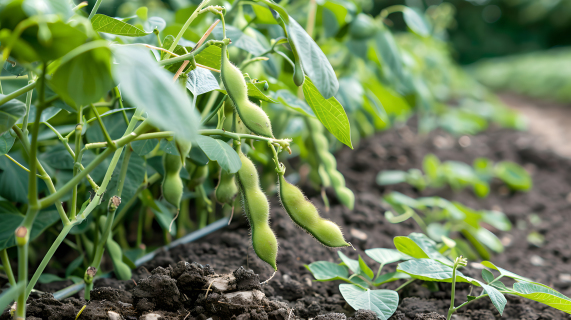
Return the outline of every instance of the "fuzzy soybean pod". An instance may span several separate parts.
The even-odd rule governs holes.
[[[189,169],[190,175],[190,180],[188,184],[188,189],[193,190],[198,186],[204,183],[208,176],[209,171],[207,165],[196,165],[192,164],[190,170]]]
[[[219,181],[218,185],[215,192],[216,198],[217,201],[222,204],[227,204],[232,205],[236,196],[238,192],[238,188],[236,184],[235,174],[228,173],[226,170],[221,169]]]
[[[127,264],[123,262],[122,257],[122,250],[119,244],[113,240],[110,234],[105,244],[109,255],[111,258],[114,268],[114,272],[117,278],[121,280],[127,280],[131,279],[132,273],[131,268]],[[105,224],[107,216],[100,216],[100,226],[106,225]]]
[[[165,173],[162,186],[163,197],[170,203],[176,207],[177,209],[180,208],[180,203],[182,198],[183,190],[183,184],[182,180],[180,176],[180,171],[182,168],[182,164],[181,157],[178,155],[165,154],[163,162]]]
[[[321,217],[316,207],[309,201],[298,187],[289,183],[285,178],[283,173],[278,173],[279,179],[279,193],[281,202],[284,208],[290,217],[298,226],[302,228],[324,245],[330,247],[340,247],[351,246],[345,240],[341,230],[338,225],[331,221]]]
[[[268,200],[266,196],[260,187],[258,173],[255,166],[252,161],[239,150],[238,152],[242,163],[242,166],[236,175],[236,180],[238,184],[243,207],[250,224],[253,248],[258,257],[270,265],[277,271],[277,266],[276,262],[278,249],[278,243],[276,237],[269,224],[269,216],[270,208]]]
[[[249,130],[258,135],[273,138],[271,123],[269,118],[262,108],[251,102],[248,98],[248,91],[246,82],[240,70],[229,61],[226,52],[228,47],[224,46],[222,47],[221,68],[221,79],[228,94],[235,106],[235,108],[244,124]]]

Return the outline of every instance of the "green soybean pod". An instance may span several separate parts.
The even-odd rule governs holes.
[[[165,154],[163,162],[165,173],[162,185],[162,189],[163,197],[170,203],[176,207],[180,209],[180,203],[182,198],[183,190],[183,185],[182,180],[180,176],[180,171],[182,168],[182,164],[180,156],[177,155]]]
[[[219,181],[218,185],[215,192],[216,198],[217,201],[222,204],[228,204],[232,205],[236,196],[238,192],[238,188],[236,184],[235,174],[228,173],[226,170],[221,169]]]
[[[176,142],[177,147],[181,160],[182,165],[185,166],[185,160],[189,153],[191,149],[192,145],[192,143],[188,141],[180,140],[177,139]]]
[[[285,179],[284,174],[279,174],[279,192],[282,205],[290,217],[295,223],[314,237],[325,246],[332,247],[340,247],[351,246],[344,239],[341,229],[334,222],[325,219],[320,216],[316,207],[309,201],[298,187],[291,184]]]
[[[209,171],[207,165],[203,165],[205,166],[195,166],[195,167],[191,175],[191,178],[188,184],[188,188],[191,190],[195,189],[198,186],[204,183],[208,176]]]
[[[125,264],[122,260],[122,252],[121,248],[118,243],[113,240],[110,235],[106,243],[106,246],[113,263],[114,267],[114,271],[118,279],[123,280],[127,280],[131,279],[132,272],[129,266]]]
[[[355,197],[353,192],[351,190],[344,186],[339,186],[341,187],[334,188],[336,193],[337,197],[341,203],[347,207],[348,209],[353,210],[355,201]]]
[[[294,65],[293,80],[295,84],[295,85],[299,87],[303,85],[305,79],[305,75],[302,68],[301,63],[298,57],[296,55]]]
[[[268,200],[266,196],[260,187],[258,173],[255,166],[250,159],[243,154],[239,149],[238,153],[242,163],[242,166],[235,176],[238,184],[243,206],[251,227],[252,242],[254,250],[258,257],[277,270],[277,266],[276,262],[278,249],[278,243],[274,233],[269,226],[269,214],[270,208]]]
[[[261,107],[257,106],[248,99],[248,91],[246,82],[240,70],[229,61],[226,52],[228,47],[223,45],[221,53],[221,78],[225,88],[229,96],[233,102],[238,113],[244,124],[249,130],[258,135],[273,138],[273,136],[270,119]]]

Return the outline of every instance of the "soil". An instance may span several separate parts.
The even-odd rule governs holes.
[[[494,128],[475,136],[459,138],[437,131],[427,136],[417,136],[413,126],[403,126],[362,140],[356,150],[342,149],[336,155],[339,170],[344,174],[347,184],[356,194],[355,210],[351,211],[336,202],[333,194],[329,198],[332,203],[329,212],[325,212],[319,194],[308,189],[307,194],[326,217],[339,224],[356,250],[342,249],[345,254],[355,259],[359,253],[376,270],[378,265],[366,257],[363,250],[371,248],[394,248],[393,237],[421,231],[413,221],[390,225],[384,217],[380,196],[394,190],[414,197],[434,195],[457,201],[473,208],[503,210],[515,227],[507,233],[493,230],[506,246],[505,252],[491,258],[496,265],[553,287],[567,296],[571,296],[571,219],[566,218],[571,210],[571,161],[537,147],[530,133]],[[339,282],[316,282],[304,265],[319,260],[338,262],[337,251],[322,246],[290,221],[274,195],[271,224],[279,239],[278,272],[268,285],[260,286],[259,282],[270,277],[273,270],[254,255],[251,247],[247,220],[236,216],[230,226],[195,242],[187,244],[159,253],[156,258],[135,271],[131,281],[104,279],[96,281],[91,300],[83,311],[79,319],[237,319],[320,319],[376,319],[374,313],[362,310],[355,311],[343,301],[338,289]],[[522,164],[532,175],[535,187],[527,193],[510,193],[498,180],[492,184],[492,191],[486,199],[476,198],[470,189],[455,193],[448,188],[419,191],[405,184],[386,187],[379,187],[374,180],[380,170],[404,170],[421,167],[423,156],[434,152],[442,161],[455,160],[470,163],[477,157],[487,157],[495,161],[510,160]],[[450,300],[450,284],[439,284],[440,291],[433,292],[417,281],[400,291],[400,305],[390,320],[445,319]],[[28,312],[30,319],[73,319],[86,302],[79,295],[58,302],[49,294],[30,298]],[[509,296],[502,319],[570,319],[569,315],[550,307],[514,296]],[[481,299],[470,304],[452,318],[458,320],[475,320],[500,319],[499,315],[489,300]],[[465,284],[458,284],[455,304],[464,302],[470,288]],[[471,263],[462,273],[481,279],[477,263]],[[543,243],[530,244],[527,240],[529,232],[536,232],[544,237]],[[403,281],[386,285],[382,288],[395,289]],[[393,271],[396,264],[385,266],[385,271]],[[5,312],[0,319],[9,319]]]

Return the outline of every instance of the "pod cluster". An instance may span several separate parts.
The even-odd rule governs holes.
[[[317,123],[310,119],[308,122],[311,132],[310,143],[307,145],[313,145],[315,153],[318,159],[313,159],[309,162],[313,167],[312,173],[318,174],[318,179],[320,179],[325,186],[331,185],[335,191],[337,197],[342,204],[352,210],[354,207],[355,198],[353,192],[345,186],[345,180],[342,174],[337,169],[336,160],[329,150],[329,142],[323,133],[321,126]]]
[[[248,90],[246,82],[241,71],[229,61],[226,52],[227,45],[222,47],[221,70],[221,78],[228,95],[232,101],[239,116],[242,120],[244,125],[252,132],[258,135],[273,138],[271,123],[269,118],[262,108],[251,102],[248,98]]]
[[[191,147],[191,143],[189,142],[178,141],[176,142],[179,155],[165,154],[163,160],[163,165],[165,173],[162,185],[162,193],[165,200],[173,205],[179,210],[183,192],[183,182],[180,176],[180,172],[185,163],[185,157],[189,154]]]

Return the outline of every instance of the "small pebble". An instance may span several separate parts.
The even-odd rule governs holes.
[[[350,234],[354,237],[358,239],[363,241],[367,240],[368,237],[367,234],[360,230],[353,228],[350,229]]]
[[[471,144],[471,139],[470,137],[465,135],[465,136],[460,137],[458,142],[461,147],[465,148],[470,146]]]
[[[539,256],[536,255],[532,255],[530,259],[531,264],[535,266],[543,266],[544,264],[544,259]]]

